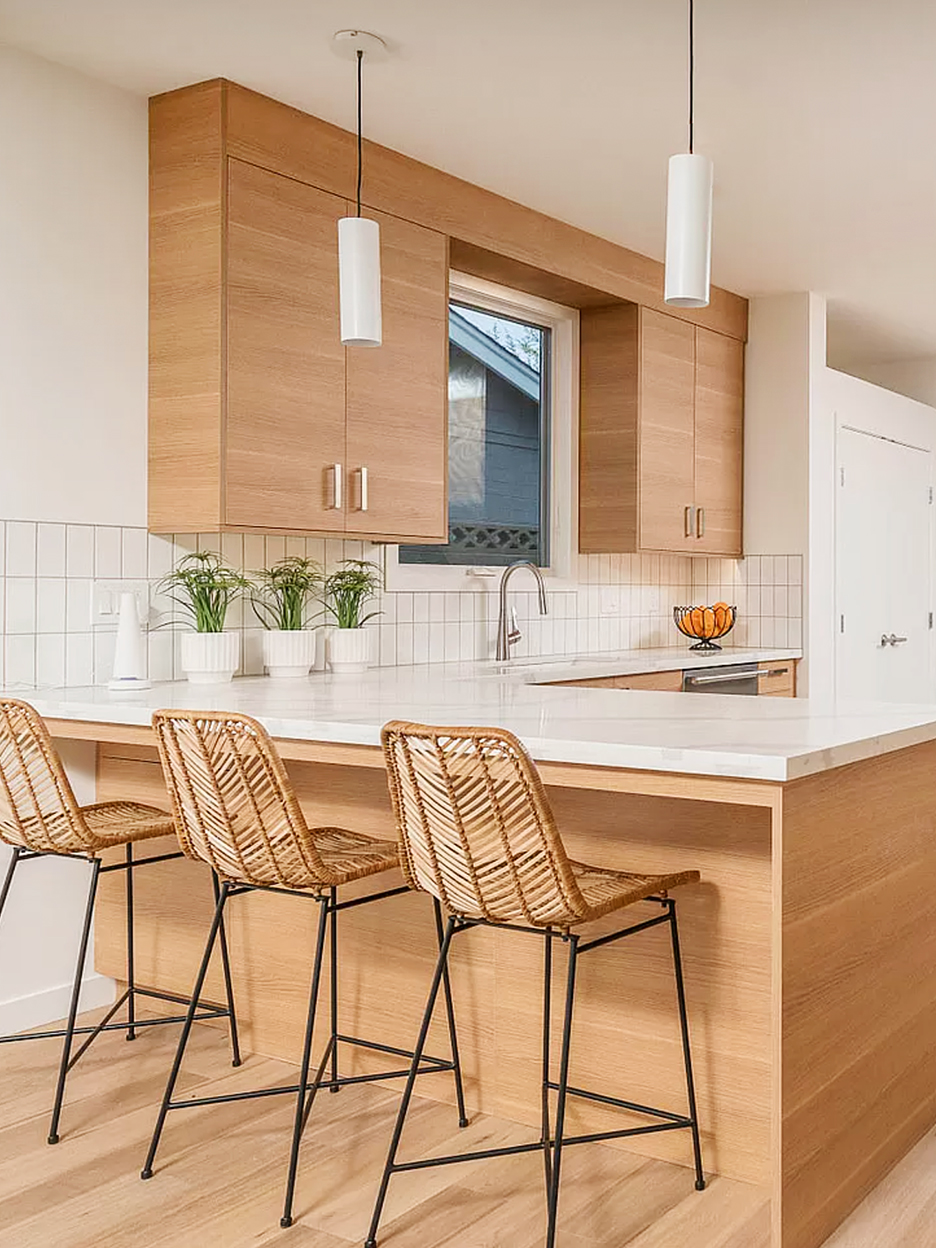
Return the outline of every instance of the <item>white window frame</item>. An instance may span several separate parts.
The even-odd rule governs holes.
[[[576,587],[578,532],[579,311],[463,273],[451,272],[449,299],[551,330],[550,373],[550,465],[548,565],[541,570],[552,590]],[[492,591],[496,587],[503,568],[493,565],[400,564],[398,545],[388,545],[384,550],[386,587],[389,592],[440,592],[477,589],[480,583]]]

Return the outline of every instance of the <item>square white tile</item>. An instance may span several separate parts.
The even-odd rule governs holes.
[[[36,630],[36,580],[31,577],[6,577],[5,630],[8,635],[19,635],[34,634]]]
[[[93,637],[91,632],[70,634],[66,638],[66,673],[65,682],[70,687],[86,686],[93,683]]]
[[[66,528],[65,524],[40,523],[37,527],[37,574],[41,577],[64,577],[66,573]]]
[[[9,577],[35,576],[37,563],[37,524],[30,522],[8,521],[6,525],[6,561],[5,574]]]
[[[97,526],[94,531],[94,577],[99,578],[119,578],[121,574],[121,530],[115,527]]]
[[[121,574],[124,578],[135,579],[145,579],[148,574],[148,535],[146,530],[138,528],[124,528],[122,532],[122,555]]]
[[[36,679],[38,687],[43,688],[61,687],[65,684],[66,662],[66,635],[62,633],[49,633],[36,638]]]
[[[38,633],[64,633],[66,629],[66,578],[40,577],[36,583],[36,628]]]

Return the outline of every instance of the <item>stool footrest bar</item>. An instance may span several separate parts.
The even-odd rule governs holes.
[[[686,1116],[670,1112],[583,1089],[569,1086],[566,1090],[568,1095],[590,1100],[614,1107],[669,1120],[682,1125],[691,1124],[691,1119]],[[558,1091],[559,1087],[558,1083],[550,1081],[546,1084],[551,1090]]]

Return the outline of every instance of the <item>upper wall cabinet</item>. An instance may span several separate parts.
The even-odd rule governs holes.
[[[741,555],[742,496],[743,342],[650,309],[628,304],[582,310],[581,332],[580,550],[589,554],[652,551],[733,556]]]
[[[337,221],[350,210],[345,198],[224,153],[192,112],[174,116],[171,96],[163,113],[155,111],[152,130],[150,454],[149,523],[153,531],[263,530],[370,537],[379,540],[444,541],[446,536],[446,439],[448,239],[436,231],[376,212],[381,224],[383,291],[383,346],[345,349],[339,339]]]

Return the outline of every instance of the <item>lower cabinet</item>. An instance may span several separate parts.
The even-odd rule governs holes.
[[[552,685],[592,688],[625,689],[651,691],[682,692],[683,669],[677,670],[576,680],[547,682]],[[796,692],[796,659],[759,663],[758,670],[762,674],[759,679],[759,696],[794,697]]]

